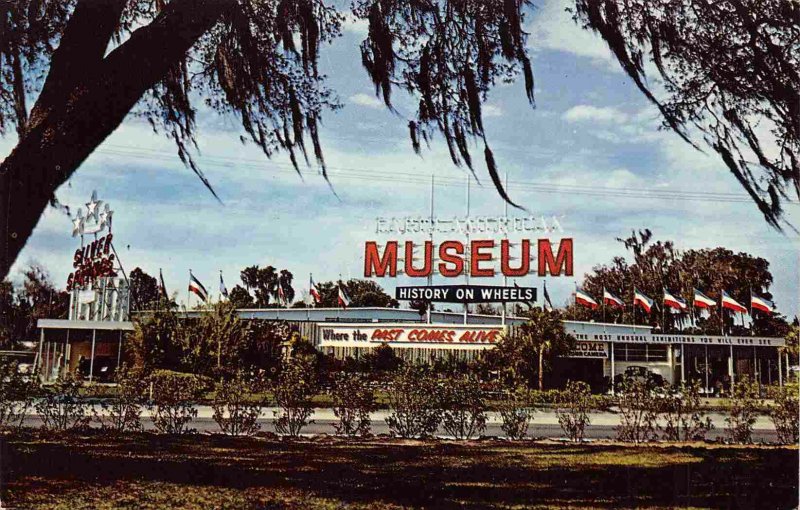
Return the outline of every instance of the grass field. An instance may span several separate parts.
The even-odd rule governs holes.
[[[181,437],[133,433],[122,436],[70,434],[54,437],[32,430],[2,436],[0,455],[2,462],[2,501],[5,507],[31,509],[183,508],[187,509],[358,508],[606,508],[635,507],[790,508],[797,505],[798,448],[701,445],[674,446],[660,445],[638,447],[608,443],[584,445],[494,441],[406,441],[380,438],[363,441],[347,441],[326,437],[293,441],[270,438],[237,438],[203,435]]]

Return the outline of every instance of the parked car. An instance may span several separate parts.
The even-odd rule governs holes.
[[[646,367],[640,366],[628,366],[624,373],[616,375],[614,378],[614,384],[616,389],[621,388],[625,382],[635,381],[644,382],[650,387],[654,388],[662,386],[664,382],[664,378],[659,374],[650,370]]]

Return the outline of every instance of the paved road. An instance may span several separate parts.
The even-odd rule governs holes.
[[[590,424],[586,430],[586,437],[592,439],[609,439],[617,437],[615,428],[619,425],[619,415],[611,412],[590,414]],[[528,436],[546,438],[563,438],[564,434],[553,411],[536,411],[528,432]],[[333,424],[337,421],[331,409],[316,409],[313,418],[314,422],[303,429],[303,435],[334,434]],[[213,419],[213,410],[208,406],[198,406],[198,416],[191,422],[191,426],[201,433],[212,433],[219,432],[219,427]],[[760,416],[754,426],[754,441],[777,442],[777,436],[772,423],[767,416]],[[709,412],[714,427],[707,436],[709,440],[725,437],[725,426],[724,415]],[[388,434],[389,430],[385,421],[388,411],[383,410],[371,413],[373,434]],[[502,430],[500,417],[495,413],[488,413],[487,425],[483,435],[501,437],[505,435]],[[262,431],[275,432],[273,424],[274,408],[269,408],[264,410],[259,421]],[[150,412],[145,410],[142,415],[142,422],[145,430],[154,430],[153,424],[149,418]],[[41,425],[41,420],[36,416],[30,416],[25,419],[25,426],[37,427]],[[439,430],[442,437],[447,433],[443,430]]]

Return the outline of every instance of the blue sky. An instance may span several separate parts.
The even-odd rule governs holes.
[[[347,23],[343,36],[321,51],[321,67],[346,107],[325,115],[321,138],[337,200],[314,168],[307,168],[301,181],[283,154],[267,160],[259,151],[238,141],[238,122],[200,111],[199,163],[225,204],[217,203],[190,170],[181,165],[170,142],[131,116],[56,194],[61,202],[75,207],[84,205],[94,190],[114,208],[115,243],[127,271],[137,266],[154,275],[162,267],[168,288],[184,301],[189,268],[216,294],[219,269],[224,272],[228,289],[238,282],[238,271],[252,263],[287,268],[295,274],[297,292],[304,290],[311,271],[316,281],[361,276],[364,240],[383,239],[374,234],[376,216],[428,215],[431,174],[440,182],[435,188],[437,216],[464,215],[467,173],[451,164],[440,136],[420,158],[413,153],[407,137],[408,101],[396,92],[398,113],[390,113],[376,97],[356,50],[366,31],[362,23]],[[538,2],[541,6],[528,16],[529,43],[536,80],[536,109],[529,108],[521,82],[493,89],[484,112],[487,135],[501,171],[509,174],[511,196],[535,214],[563,216],[564,235],[575,238],[576,277],[624,252],[615,238],[627,236],[632,229],[650,228],[658,239],[673,240],[681,249],[723,246],[769,259],[775,282],[772,290],[779,309],[788,316],[798,313],[798,239],[772,231],[751,203],[667,200],[619,196],[619,192],[649,189],[746,195],[719,160],[694,150],[675,135],[659,129],[658,116],[615,63],[600,39],[575,27],[561,2]],[[59,285],[66,281],[77,240],[70,238],[70,219],[57,210],[48,210],[11,272],[18,280],[20,268],[35,260],[45,265]],[[504,205],[492,187],[481,161],[477,166],[482,185],[471,184],[471,214],[502,214]],[[566,302],[577,278],[549,278],[547,287],[557,303]],[[531,190],[531,183],[564,186],[559,192]],[[0,156],[9,153],[15,140],[0,140]],[[576,194],[574,186],[590,187],[604,194]],[[789,206],[788,219],[798,226],[798,206]],[[387,278],[378,282],[390,291],[398,281]],[[542,280],[531,278],[518,283],[539,286]]]

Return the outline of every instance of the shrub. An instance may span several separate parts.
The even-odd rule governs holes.
[[[312,422],[309,419],[313,412],[311,400],[317,391],[318,387],[313,359],[305,357],[291,357],[284,366],[273,388],[275,400],[281,411],[275,411],[274,425],[277,432],[294,437],[299,435],[303,427]]]
[[[711,420],[700,408],[700,384],[697,380],[687,384],[683,381],[679,387],[664,385],[664,394],[661,398],[659,407],[665,418],[664,438],[671,441],[679,441],[702,440],[713,427]]]
[[[437,382],[425,368],[419,365],[408,364],[402,367],[393,377],[388,388],[388,399],[391,412],[386,419],[391,434],[402,438],[427,437],[435,433],[441,420],[441,410],[439,406],[439,388]]]
[[[37,401],[35,405],[36,410],[43,422],[43,427],[50,430],[63,431],[88,427],[91,418],[86,415],[86,409],[79,394],[81,384],[71,373],[60,377],[51,385],[42,387],[42,398]]]
[[[498,410],[502,421],[501,428],[509,439],[518,440],[526,436],[533,414],[533,410],[529,405],[531,395],[529,390],[523,387],[503,392],[502,396],[498,403]]]
[[[147,385],[147,381],[143,376],[141,369],[128,367],[124,365],[116,371],[115,378],[117,385],[117,395],[111,399],[106,399],[100,402],[101,414],[94,410],[94,415],[104,429],[121,432],[142,430],[141,416],[142,406],[145,402],[145,393]]]
[[[150,380],[151,384],[153,413],[151,418],[156,429],[159,433],[178,434],[193,432],[187,426],[197,415],[195,403],[208,388],[208,381],[201,377],[193,374],[185,374],[167,371],[157,371],[151,375]]]
[[[5,358],[0,358],[0,427],[14,426],[21,427],[25,414],[32,405],[37,392],[36,374],[21,374],[18,369],[18,362],[9,360]]]
[[[566,388],[560,394],[557,403],[556,414],[559,424],[566,435],[573,441],[581,442],[584,437],[586,427],[590,422],[588,414],[592,406],[593,400],[591,394],[589,385],[581,381],[568,381]]]
[[[238,371],[234,376],[223,380],[218,386],[212,406],[214,411],[213,418],[223,433],[236,436],[241,435],[254,435],[260,428],[258,421],[264,405],[263,400],[254,400],[254,394],[258,392],[260,385],[258,381],[252,382],[247,380],[242,372]]]
[[[748,377],[744,376],[733,386],[729,414],[726,419],[728,436],[733,442],[740,443],[752,443],[752,430],[759,413],[759,408],[764,404],[760,399],[760,395],[758,384],[752,381]]]
[[[785,444],[796,444],[800,438],[800,414],[798,394],[797,388],[790,388],[785,386],[774,390],[773,396],[774,401],[774,406],[770,411],[770,417],[775,426],[778,437],[778,442]]]
[[[763,403],[760,399],[758,384],[745,377],[743,377],[734,384],[729,415],[726,419],[728,436],[734,443],[751,443],[753,426],[758,415],[758,409]]]
[[[470,439],[474,436],[482,434],[486,426],[486,396],[479,381],[475,376],[467,375],[452,375],[443,380],[440,396],[440,405],[442,410],[441,423],[446,432],[457,439]]]
[[[628,379],[622,384],[620,393],[617,398],[617,404],[620,410],[620,424],[617,428],[617,438],[622,441],[630,441],[636,443],[657,439],[657,429],[658,405],[651,384],[644,381]]]
[[[334,425],[337,434],[349,436],[363,436],[369,433],[371,425],[370,412],[375,409],[375,399],[374,392],[370,386],[368,380],[362,375],[351,372],[341,372],[336,375],[332,391],[333,405],[333,411],[338,420]]]

